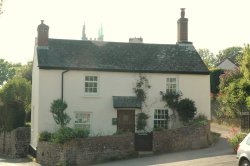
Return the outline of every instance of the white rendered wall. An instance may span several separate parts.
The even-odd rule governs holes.
[[[117,110],[113,108],[113,103],[112,96],[135,96],[133,89],[137,80],[139,79],[139,73],[107,72],[95,72],[73,71],[69,71],[64,74],[64,99],[68,105],[67,111],[71,118],[70,126],[73,126],[74,120],[74,112],[79,111],[92,112],[92,125],[91,127],[92,135],[106,135],[113,134],[116,130],[117,126],[112,124],[112,118],[117,118]],[[148,92],[147,107],[143,109],[151,116],[148,120],[148,131],[153,128],[154,109],[165,109],[165,103],[161,101],[160,91],[166,91],[166,78],[170,76],[176,76],[179,80],[179,90],[183,92],[183,97],[187,97],[195,101],[198,112],[205,114],[210,120],[210,86],[209,75],[195,75],[173,74],[154,74],[143,74],[148,78],[151,88]],[[57,127],[53,119],[52,115],[49,111],[51,102],[55,99],[61,98],[61,76],[62,70],[40,70],[39,97],[39,110],[38,129],[38,133],[45,131],[54,131]],[[99,94],[96,96],[84,96],[84,78],[85,74],[90,75],[99,75]],[[141,110],[136,110],[137,114]]]
[[[35,149],[36,147],[38,135],[38,117],[39,99],[39,71],[37,65],[37,55],[36,48],[35,46],[33,62],[32,77],[32,90],[31,107],[31,143],[30,143],[33,148]]]

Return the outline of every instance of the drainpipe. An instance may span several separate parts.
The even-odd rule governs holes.
[[[61,83],[61,98],[63,101],[64,97],[64,74],[70,70],[66,70],[61,73],[62,75],[61,80],[62,78]]]

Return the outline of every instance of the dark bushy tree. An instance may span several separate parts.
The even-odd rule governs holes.
[[[197,112],[197,107],[196,109],[194,101],[186,98],[181,100],[180,100],[177,107],[177,110],[181,120],[184,122],[188,122],[193,119]]]
[[[53,117],[57,125],[61,125],[59,126],[62,127],[62,128],[67,126],[67,125],[70,121],[71,120],[67,113],[65,111],[67,107],[67,103],[65,102],[61,99],[58,99],[54,100],[51,104],[50,111],[53,115]]]
[[[211,70],[210,71],[210,89],[211,93],[216,94],[219,92],[220,76],[221,75],[225,72],[224,71],[223,69],[213,69]]]
[[[0,124],[3,125],[0,127],[4,130],[8,130],[8,131],[17,127],[24,126],[25,118],[25,110],[30,109],[31,88],[31,84],[26,79],[22,78],[15,77],[7,82],[0,90],[0,101],[1,105],[0,110],[0,120],[1,120]]]

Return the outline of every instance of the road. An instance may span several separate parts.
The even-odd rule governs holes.
[[[237,162],[235,156],[236,156],[227,142],[226,138],[230,136],[230,129],[222,126],[211,124],[211,130],[217,132],[221,133],[221,137],[217,143],[208,148],[204,149],[192,150],[179,152],[156,155],[151,156],[117,161],[98,164],[95,166],[127,166],[125,165],[132,166],[188,166],[192,165],[199,166],[236,166]],[[10,160],[0,159],[0,166],[39,166],[39,164],[32,162],[30,162],[26,159]]]

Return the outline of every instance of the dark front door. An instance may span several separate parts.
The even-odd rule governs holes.
[[[135,110],[117,110],[117,129],[118,131],[133,132],[134,134],[135,128]]]

